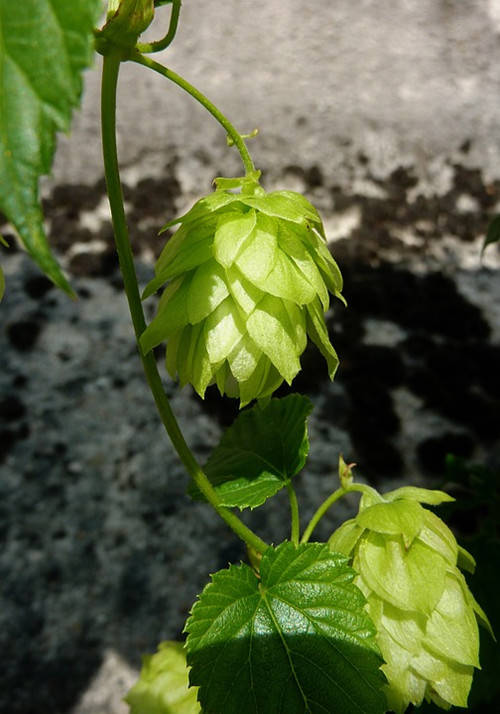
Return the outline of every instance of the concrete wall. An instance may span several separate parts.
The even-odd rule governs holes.
[[[361,152],[369,158],[374,172],[381,175],[401,164],[411,164],[424,176],[438,156],[452,156],[464,142],[470,142],[467,163],[482,167],[488,177],[500,177],[500,0],[311,0],[307,4],[301,0],[184,0],[176,41],[158,58],[189,79],[223,109],[243,133],[258,126],[261,136],[250,144],[257,164],[266,170],[297,163],[302,166],[319,165],[327,178],[344,179],[343,166]],[[176,87],[138,66],[123,66],[119,113],[121,159],[130,165],[146,154],[149,161],[166,160],[173,146],[182,157],[201,153],[226,172],[239,171],[237,159],[225,146],[223,133],[212,119]],[[83,110],[78,114],[72,136],[61,140],[55,170],[55,182],[93,178],[101,175],[98,119],[99,63],[88,73]],[[168,21],[168,8],[158,10],[153,35],[159,35]],[[83,142],[87,150],[83,164],[77,146]]]

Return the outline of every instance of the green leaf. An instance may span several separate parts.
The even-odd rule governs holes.
[[[0,0],[0,209],[17,230],[28,251],[46,274],[60,287],[72,295],[72,290],[51,252],[44,232],[43,218],[38,195],[38,181],[40,176],[50,171],[55,147],[55,131],[69,128],[73,108],[79,104],[82,86],[81,72],[91,63],[93,40],[92,30],[101,8],[101,0],[24,0],[20,2]]]
[[[281,399],[272,399],[263,409],[258,405],[241,413],[223,436],[220,443],[214,450],[205,467],[205,472],[214,486],[221,501],[222,506],[243,508],[256,508],[282,488],[295,475],[304,467],[309,447],[306,421],[313,408],[309,399],[300,395],[293,394]],[[191,484],[189,491],[194,498],[203,499],[201,493]]]
[[[140,678],[124,698],[130,708],[130,714],[199,714],[201,710],[197,700],[197,689],[189,686],[188,671],[184,646],[178,642],[165,641],[160,644],[155,655],[143,655]]]
[[[259,578],[248,565],[232,566],[215,574],[195,605],[187,624],[187,661],[191,668],[190,683],[200,686],[199,698],[204,714],[324,714],[335,712],[346,714],[380,714],[386,710],[385,698],[379,689],[385,680],[379,669],[381,662],[375,642],[375,628],[364,611],[364,597],[353,583],[355,573],[347,564],[347,557],[330,552],[326,544],[305,544],[296,548],[286,541],[276,548],[269,548],[262,557]]]
[[[481,255],[483,254],[487,246],[494,243],[498,242],[500,239],[500,215],[496,215],[493,219],[489,225],[481,251]]]

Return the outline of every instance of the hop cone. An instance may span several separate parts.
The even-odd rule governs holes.
[[[270,395],[285,380],[290,384],[300,369],[300,356],[304,350],[309,336],[325,357],[330,377],[334,376],[338,363],[337,355],[329,340],[324,314],[329,305],[329,291],[341,299],[342,279],[340,272],[327,247],[321,220],[313,206],[302,195],[288,191],[278,191],[266,194],[258,183],[258,173],[243,179],[217,179],[217,190],[196,203],[188,213],[164,227],[181,224],[162,252],[155,267],[156,276],[146,288],[144,298],[166,283],[156,316],[140,338],[144,354],[163,341],[167,341],[166,364],[171,377],[178,375],[181,385],[191,383],[202,398],[209,384],[216,383],[221,393],[240,398],[241,404]],[[228,191],[240,187],[240,193]]]
[[[419,706],[424,698],[447,710],[451,705],[465,707],[472,681],[474,667],[479,667],[479,637],[476,617],[491,631],[488,620],[472,595],[456,563],[472,571],[475,566],[471,555],[459,547],[451,531],[434,513],[422,507],[420,501],[435,505],[452,498],[441,492],[409,487],[375,498],[364,495],[356,518],[346,522],[333,534],[329,542],[331,549],[353,556],[353,568],[359,573],[356,582],[367,598],[367,610],[378,630],[378,643],[385,662],[382,668],[388,681],[386,692],[389,710],[402,714],[410,703]]]
[[[197,699],[198,687],[189,687],[189,670],[186,663],[185,651],[182,643],[178,642],[167,641],[160,644],[156,653],[152,655],[144,655],[142,659],[142,666],[139,679],[124,698],[129,706],[129,714],[200,714],[200,708]]]

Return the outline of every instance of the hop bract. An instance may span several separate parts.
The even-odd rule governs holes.
[[[353,556],[352,566],[359,573],[355,582],[367,598],[367,610],[378,630],[378,643],[385,662],[382,668],[388,681],[386,692],[389,710],[402,714],[410,703],[419,706],[424,698],[447,710],[451,705],[465,707],[475,667],[479,667],[479,640],[477,618],[491,630],[487,618],[473,597],[457,564],[472,571],[475,564],[471,555],[459,547],[451,531],[434,513],[422,507],[421,502],[435,505],[451,498],[442,492],[408,487],[380,496],[363,495],[357,517],[345,523],[334,533],[329,542],[331,549]]]
[[[340,272],[327,247],[321,220],[313,206],[302,195],[288,191],[266,192],[259,186],[257,173],[242,179],[217,179],[217,190],[196,203],[188,213],[165,227],[179,223],[180,227],[166,245],[155,266],[156,276],[146,289],[144,298],[166,283],[156,316],[141,337],[141,345],[145,354],[164,340],[167,344],[166,365],[172,377],[178,375],[181,385],[191,383],[202,398],[208,385],[216,383],[221,393],[240,398],[242,404],[271,394],[285,380],[290,384],[300,369],[300,360],[309,336],[326,359],[330,378],[334,376],[338,363],[337,355],[329,340],[324,315],[329,305],[329,291],[341,299],[342,279]]]

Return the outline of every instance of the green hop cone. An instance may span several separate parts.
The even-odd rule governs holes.
[[[221,393],[239,398],[242,404],[271,395],[284,380],[290,384],[300,369],[300,358],[310,337],[326,359],[330,378],[334,376],[338,363],[337,355],[329,340],[324,315],[329,306],[329,291],[341,299],[342,279],[339,269],[328,250],[321,220],[313,206],[302,195],[289,191],[264,192],[258,183],[259,172],[241,179],[216,179],[217,188],[213,193],[197,202],[188,213],[165,227],[180,223],[180,227],[166,245],[155,266],[156,276],[146,288],[144,297],[151,295],[162,285],[167,284],[160,301],[157,314],[141,337],[141,348],[145,354],[163,341],[167,341],[166,364],[171,377],[178,375],[182,387],[190,382],[202,398],[209,384],[216,383]]]
[[[178,642],[167,641],[159,644],[157,653],[150,655],[144,655],[142,659],[142,666],[139,679],[126,696],[125,700],[129,706],[130,714],[199,714],[200,708],[197,699],[198,687],[189,687],[189,669],[186,663],[186,657],[183,644]]]
[[[454,706],[466,707],[474,669],[479,666],[479,639],[477,619],[492,632],[486,616],[472,595],[458,565],[473,572],[475,563],[471,555],[459,547],[451,531],[434,513],[421,506],[422,502],[434,505],[453,499],[443,492],[407,487],[381,496],[374,491],[363,495],[357,517],[344,523],[329,539],[331,550],[351,556],[353,568],[358,572],[356,583],[367,599],[366,609],[377,628],[377,640],[385,663],[382,668],[387,679],[386,693],[389,710],[402,714],[410,703],[419,706],[425,698],[444,709]]]

